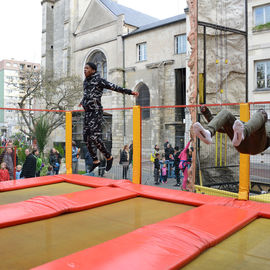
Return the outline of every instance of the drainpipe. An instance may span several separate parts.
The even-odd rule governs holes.
[[[123,86],[125,89],[126,85],[126,81],[125,66],[125,42],[123,36],[122,38],[123,55],[123,62],[122,67],[123,65]],[[124,123],[123,127],[124,143],[127,143],[125,142],[126,134],[126,114],[124,109],[123,114]],[[126,104],[125,93],[124,95],[123,93],[123,106],[125,110]]]

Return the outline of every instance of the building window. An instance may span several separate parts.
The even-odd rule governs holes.
[[[147,54],[146,47],[146,43],[139,43],[141,44],[137,44],[137,49],[138,61],[143,61],[147,60]]]
[[[137,88],[138,93],[139,91],[139,96],[136,100],[136,105],[138,105],[142,107],[146,107],[150,106],[150,95],[149,88],[144,83],[140,83],[138,87]],[[146,120],[150,118],[150,108],[143,108],[142,111],[142,120]]]
[[[179,35],[175,37],[175,53],[177,54],[181,54],[186,53],[186,36],[184,33],[183,35]]]
[[[268,61],[263,61],[257,62],[255,63],[256,75],[256,87],[258,90],[265,89],[270,89],[270,60],[266,60]]]
[[[96,64],[97,68],[97,72],[102,78],[107,79],[107,61],[105,56],[103,52],[99,51],[97,51],[88,57],[88,58],[86,62],[92,62]]]
[[[254,20],[255,26],[266,24],[270,22],[270,5],[264,5],[266,6],[262,6],[254,8]]]
[[[24,64],[20,64],[20,70],[23,70],[25,66]]]

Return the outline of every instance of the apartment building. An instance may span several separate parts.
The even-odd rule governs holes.
[[[5,59],[0,62],[0,108],[8,108],[4,110],[0,110],[0,125],[1,135],[9,137],[20,131],[23,124],[20,115],[18,111],[11,110],[11,108],[18,108],[18,101],[19,103],[24,92],[23,87],[22,81],[23,81],[22,75],[22,71],[29,70],[40,70],[40,64],[26,61],[20,61],[13,59]],[[31,104],[27,104],[27,108],[31,108]]]
[[[264,0],[252,0],[248,2],[248,19],[249,51],[249,101],[270,101],[270,1]]]

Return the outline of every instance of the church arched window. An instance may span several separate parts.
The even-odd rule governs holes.
[[[97,68],[97,73],[99,73],[102,78],[107,79],[107,61],[105,56],[103,52],[99,51],[95,51],[95,52],[91,54],[88,58],[86,62],[92,62],[96,64]]]
[[[142,83],[141,82],[137,88],[138,93],[139,91],[139,96],[136,100],[136,105],[140,105],[142,107],[146,107],[150,106],[150,94],[149,89],[146,84]],[[142,109],[142,120],[146,120],[150,118],[150,109],[148,108],[144,108],[146,109]]]

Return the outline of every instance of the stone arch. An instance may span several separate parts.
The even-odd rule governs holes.
[[[139,97],[136,100],[136,105],[140,105],[141,107],[145,107],[150,106],[150,92],[148,87],[145,83],[141,82],[140,82],[138,86],[136,88],[139,93]],[[150,109],[148,108],[142,110],[142,120],[145,120],[150,119]]]
[[[97,68],[97,73],[100,74],[101,77],[107,80],[107,73],[108,75],[107,68],[107,59],[104,53],[100,50],[94,50],[87,58],[85,63],[90,62],[92,62],[96,64]]]

